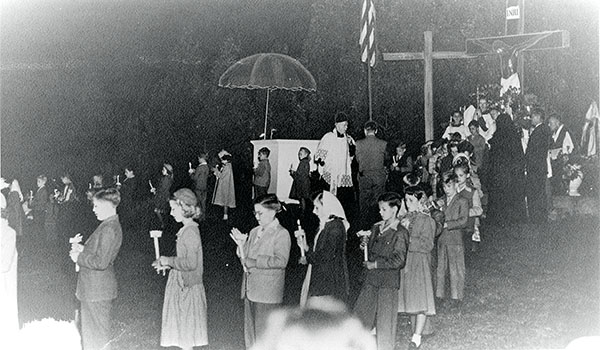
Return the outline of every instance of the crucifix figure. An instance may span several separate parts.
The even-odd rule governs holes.
[[[524,51],[528,51],[552,49],[563,48],[569,47],[569,33],[566,31],[550,31],[517,35],[510,35],[494,37],[467,39],[466,44],[466,53],[470,55],[498,55],[500,60],[502,79],[502,88],[501,93],[509,87],[508,84],[515,83],[519,86],[512,85],[521,90],[523,77],[522,78],[523,67],[517,67],[517,61]],[[521,71],[520,77],[516,75],[519,70]]]
[[[424,108],[425,130],[425,140],[433,140],[433,59],[448,59],[471,58],[476,57],[462,52],[458,52],[440,51],[434,52],[432,48],[432,32],[427,30],[424,34],[424,52],[400,53],[383,53],[383,61],[390,61],[424,60]]]

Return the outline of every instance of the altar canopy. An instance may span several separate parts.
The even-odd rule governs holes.
[[[259,53],[240,60],[228,68],[219,79],[218,85],[225,88],[254,89],[262,89],[266,90],[265,122],[264,125],[264,139],[267,139],[267,126],[269,103],[269,95],[271,90],[283,90],[312,92],[316,91],[316,81],[312,75],[298,60],[286,55],[274,53]]]

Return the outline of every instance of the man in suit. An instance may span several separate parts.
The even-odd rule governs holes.
[[[45,236],[45,231],[44,226],[46,219],[46,214],[48,209],[49,203],[49,194],[48,190],[46,186],[47,181],[47,177],[44,175],[39,175],[37,178],[37,184],[38,188],[34,196],[31,200],[30,207],[32,211],[33,218],[34,228],[37,234],[41,236]]]
[[[531,116],[531,122],[533,127],[530,133],[525,155],[526,161],[526,179],[527,187],[526,192],[529,216],[532,223],[542,223],[547,221],[548,201],[546,187],[546,183],[548,180],[549,157],[548,152],[551,140],[551,132],[548,126],[544,122],[544,115],[542,109],[533,109]]]
[[[384,163],[387,157],[387,142],[376,137],[377,131],[377,124],[372,121],[368,121],[364,127],[365,138],[356,142],[356,159],[359,165],[359,172],[358,176],[360,193],[359,197],[361,224],[364,229],[369,228],[377,219],[373,220],[371,213],[372,209],[377,205],[376,200],[379,195],[384,192],[386,179],[386,172]]]
[[[122,231],[116,209],[120,201],[120,195],[118,190],[110,188],[95,193],[92,200],[94,213],[101,223],[84,244],[73,243],[70,256],[79,268],[76,292],[76,297],[81,301],[81,327],[83,346],[83,350],[94,350],[99,349],[110,350],[111,328],[111,316],[112,302],[117,296],[117,283],[113,265],[122,243]]]

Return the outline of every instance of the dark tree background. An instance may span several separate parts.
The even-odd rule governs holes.
[[[69,170],[77,180],[87,182],[93,172],[115,173],[128,163],[137,166],[143,175],[156,174],[165,160],[183,169],[199,150],[215,151],[224,146],[245,160],[252,149],[248,141],[262,134],[265,92],[218,89],[218,78],[234,61],[258,52],[281,52],[297,58],[314,74],[319,90],[314,94],[275,91],[270,97],[270,127],[276,129],[275,138],[318,138],[332,127],[334,112],[342,109],[351,115],[351,131],[356,137],[368,115],[366,68],[359,60],[358,36],[361,0],[266,0],[68,1],[2,1],[0,29],[1,95],[1,155],[3,176],[16,176],[33,185],[33,177],[43,172],[55,177],[62,171]],[[570,31],[571,49],[526,53],[525,91],[537,94],[547,110],[561,114],[576,136],[590,102],[598,97],[598,4],[591,0],[525,0],[526,32],[563,29]],[[406,52],[423,50],[423,31],[433,30],[434,51],[462,51],[467,38],[503,35],[505,0],[374,0],[378,10],[378,39],[381,52]],[[380,62],[373,71],[374,119],[383,125],[386,139],[403,138],[416,149],[423,140],[423,66],[421,62]],[[453,109],[474,102],[468,97],[480,85],[499,82],[499,58],[489,57],[466,60],[434,61],[434,115],[437,135]]]

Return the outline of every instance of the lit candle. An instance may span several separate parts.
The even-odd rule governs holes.
[[[117,175],[116,184],[120,184],[120,183],[119,179],[120,175]]]
[[[364,260],[365,262],[368,261],[368,244],[365,244],[363,252],[364,254]]]
[[[192,163],[190,162],[187,164],[189,165],[189,169],[192,170]]]
[[[298,231],[301,231],[302,229],[299,218],[297,221]],[[301,257],[305,257],[305,252],[304,247],[302,247],[300,248],[301,252]],[[305,240],[305,236],[302,236],[302,240],[304,241]]]
[[[153,188],[154,190],[154,187],[151,182],[151,180],[148,181],[148,182],[152,190]]]

